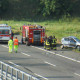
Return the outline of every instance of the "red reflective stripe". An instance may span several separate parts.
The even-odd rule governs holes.
[[[1,36],[8,36],[9,37],[11,35],[0,35]]]

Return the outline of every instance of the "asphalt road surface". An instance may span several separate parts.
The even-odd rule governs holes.
[[[50,51],[44,50],[42,46],[27,46],[24,44],[20,44],[19,46],[18,53],[15,53],[13,48],[13,53],[9,53],[8,50],[8,46],[6,42],[6,44],[4,43],[0,43],[0,61],[2,61],[12,66],[22,70],[25,72],[31,73],[30,74],[38,77],[39,79],[44,80],[80,80],[80,53],[77,53],[70,50],[65,49],[63,50],[58,49],[57,51],[52,50]],[[20,36],[18,36],[19,41],[20,40]]]

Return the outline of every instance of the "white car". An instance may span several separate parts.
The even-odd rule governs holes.
[[[65,37],[61,39],[62,46],[61,47],[62,49],[66,47],[78,48],[79,51],[80,49],[80,40],[77,38],[73,36],[68,36],[70,37]]]

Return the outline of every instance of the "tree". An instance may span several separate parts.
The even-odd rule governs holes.
[[[59,16],[64,15],[71,14],[71,13],[73,9],[74,4],[74,0],[40,0],[40,6],[41,14],[42,12],[43,16],[47,16],[54,15]],[[76,1],[77,0],[75,0],[75,1]]]
[[[2,14],[6,11],[7,11],[9,3],[8,0],[0,0],[0,14]]]

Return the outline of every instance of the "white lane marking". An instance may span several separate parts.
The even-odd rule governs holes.
[[[4,45],[0,45],[6,48],[10,48]]]
[[[43,79],[48,80],[47,78],[35,73],[34,74],[36,75],[43,78]]]
[[[57,66],[46,61],[43,61],[46,63],[52,66]]]
[[[44,49],[32,46],[32,47],[45,51],[56,55],[67,59],[70,60],[80,63],[80,61],[75,59],[71,58],[58,54],[54,53],[55,52],[48,51]]]
[[[28,56],[32,56],[25,53],[21,52],[22,54]]]
[[[20,67],[20,66],[10,61],[7,61],[10,63],[16,66]]]
[[[71,58],[58,54],[55,54],[57,55],[64,58],[74,61],[78,62],[76,61],[78,60]]]
[[[47,52],[55,54],[54,52],[48,51],[47,50],[40,48],[34,46],[30,46],[32,47],[45,51],[47,51]]]
[[[74,73],[75,75],[80,76],[80,74]]]

